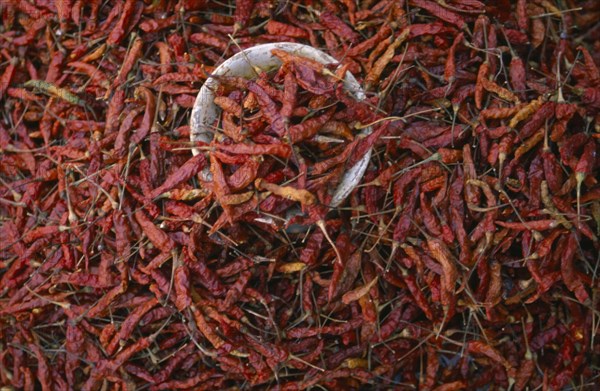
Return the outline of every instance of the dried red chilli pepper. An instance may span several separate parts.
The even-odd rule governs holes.
[[[511,119],[508,126],[514,129],[518,123],[528,118],[538,110],[545,102],[544,96],[540,96],[539,98],[531,101],[524,106],[520,108],[517,112]]]
[[[580,210],[581,188],[582,184],[586,177],[591,171],[592,166],[596,158],[596,146],[595,142],[591,141],[585,145],[582,155],[576,166],[575,171],[575,175],[577,187],[577,209],[578,221],[579,223]]]
[[[411,313],[410,306],[405,306],[402,301],[394,307],[389,313],[385,320],[383,321],[378,333],[378,341],[383,341],[389,338],[393,334],[397,331],[405,328],[407,326],[403,323],[410,319]]]
[[[228,113],[232,114],[239,118],[242,117],[242,107],[235,100],[228,97],[222,96],[218,96],[214,98],[214,103],[218,106],[224,111]]]
[[[455,37],[451,47],[448,54],[448,58],[446,62],[444,73],[444,78],[448,83],[452,83],[455,78],[456,69],[455,60],[455,53],[458,45],[461,44],[464,38],[464,33],[460,33]]]
[[[157,248],[166,253],[171,251],[174,246],[172,239],[163,231],[154,224],[141,209],[135,212],[135,216],[136,220],[144,233],[153,244]]]
[[[561,272],[564,282],[568,289],[574,293],[578,300],[582,303],[588,302],[590,298],[589,295],[585,289],[582,278],[577,277],[578,272],[575,270],[574,263],[575,254],[577,250],[577,239],[574,234],[570,234],[564,247],[564,251],[561,258]]]
[[[336,84],[324,77],[326,69],[324,65],[320,65],[320,69],[315,70],[313,64],[309,63],[307,65],[306,61],[296,61],[292,67],[295,77],[299,85],[308,92],[319,95],[331,94],[334,90]]]
[[[202,313],[194,304],[190,308],[196,325],[200,331],[211,343],[216,349],[219,349],[227,344],[222,338],[215,333],[215,332],[207,322]]]
[[[323,126],[326,122],[330,120],[333,114],[333,109],[332,109],[317,117],[311,118],[305,121],[300,124],[291,126],[288,130],[289,138],[291,143],[297,143],[303,140],[313,137]]]
[[[126,80],[128,74],[135,65],[138,60],[142,55],[143,43],[142,39],[136,36],[133,40],[131,47],[127,53],[126,57],[124,59],[117,76],[114,80],[112,84],[112,89],[116,90],[122,86]],[[132,1],[127,2],[132,4]]]
[[[426,241],[431,254],[434,259],[439,262],[442,267],[442,275],[441,279],[442,283],[442,291],[441,302],[446,316],[451,316],[454,310],[455,303],[454,294],[454,288],[458,275],[458,271],[451,258],[450,252],[447,247],[441,240],[430,238]]]
[[[247,158],[243,164],[231,175],[227,178],[227,182],[230,188],[234,191],[240,190],[245,188],[249,185],[254,182],[258,173],[258,170],[260,166],[260,160],[252,158]]]
[[[370,68],[368,73],[365,78],[365,89],[369,90],[371,86],[378,82],[385,68],[393,58],[396,50],[407,38],[410,30],[405,28],[388,46],[383,54],[377,58],[372,67]]]
[[[132,143],[137,144],[146,138],[154,126],[154,120],[156,103],[156,99],[153,93],[149,89],[142,87],[138,87],[135,92],[135,96],[141,95],[145,101],[146,104],[145,108],[144,115],[141,122],[134,135],[132,135],[131,140]]]
[[[283,119],[275,103],[270,96],[266,93],[264,89],[260,87],[257,83],[250,81],[247,86],[248,90],[254,94],[257,98],[259,102],[264,113],[268,119],[273,129],[279,136],[283,136],[285,133],[285,127]]]
[[[550,229],[555,228],[558,224],[557,220],[548,219],[544,220],[540,220],[520,222],[512,222],[496,221],[496,224],[506,228],[517,230],[536,230],[541,231]]]
[[[328,299],[330,301],[338,297],[345,292],[350,289],[350,287],[356,278],[360,270],[361,258],[361,254],[357,252],[353,252],[344,264],[339,258],[334,262],[333,273],[329,284]]]
[[[282,35],[295,38],[307,38],[308,34],[306,30],[292,25],[276,21],[272,19],[269,19],[265,27],[266,31],[270,34],[275,35]]]
[[[290,338],[306,338],[324,334],[335,335],[339,335],[343,334],[348,331],[353,330],[359,327],[363,323],[363,319],[359,318],[357,319],[353,319],[347,322],[346,323],[328,326],[307,328],[301,328],[299,327],[288,331],[286,335]]]
[[[70,66],[83,72],[88,75],[92,83],[102,87],[106,89],[110,87],[110,84],[105,74],[101,71],[100,71],[90,64],[79,61],[74,61],[67,64]]]
[[[359,39],[359,35],[355,32],[346,24],[333,13],[328,11],[320,12],[319,18],[320,22],[328,29],[329,29],[342,39],[348,41],[352,43],[356,43]]]
[[[249,21],[253,11],[254,5],[254,0],[236,0],[235,8],[234,13],[234,34],[242,29],[246,27],[246,26]]]
[[[530,345],[531,349],[534,351],[540,350],[543,346],[545,346],[550,342],[563,335],[567,332],[566,328],[561,324],[557,324],[559,325],[552,326],[546,329],[542,330],[531,338]]]
[[[9,64],[6,68],[2,74],[0,78],[0,98],[1,100],[5,92],[11,83],[11,80],[13,77],[18,60],[16,58],[12,58],[9,62]]]
[[[521,390],[525,389],[527,383],[530,379],[534,371],[535,367],[535,363],[533,359],[531,351],[527,347],[527,352],[525,355],[525,360],[521,364],[518,369],[515,378],[515,390]]]
[[[509,72],[511,84],[513,88],[523,99],[525,91],[527,89],[526,82],[526,72],[524,62],[518,55],[514,54],[509,65]]]
[[[224,311],[238,301],[242,295],[247,284],[252,276],[252,273],[249,271],[243,271],[235,283],[229,286],[229,289],[225,298],[221,304],[220,302],[219,309]]]
[[[108,35],[107,42],[108,45],[113,45],[117,44],[125,37],[126,31],[130,29],[131,24],[135,24],[136,20],[140,17],[137,9],[141,9],[134,0],[129,0],[125,2],[125,3],[120,17],[115,26]]]
[[[293,73],[289,72],[284,75],[284,93],[282,107],[280,113],[286,123],[292,115],[294,109],[297,104],[297,100],[298,86],[295,79]]]
[[[358,56],[364,53],[383,40],[384,38],[389,36],[392,32],[391,28],[387,24],[383,24],[377,31],[373,36],[365,40],[350,48],[347,53],[349,57],[353,57]]]
[[[482,106],[484,89],[483,83],[483,79],[488,77],[489,71],[489,63],[486,61],[481,64],[477,76],[477,81],[475,89],[475,103],[477,108],[481,110]],[[481,111],[480,115],[482,116],[485,114]],[[487,114],[486,117],[487,119]]]
[[[206,164],[206,160],[203,155],[199,154],[190,159],[176,171],[171,174],[159,187],[153,190],[149,197],[154,198],[165,192],[170,190],[179,184],[188,180],[204,168]]]
[[[16,46],[23,46],[30,45],[36,38],[40,30],[44,28],[44,18],[37,18],[27,29],[26,33],[12,40],[12,44]],[[37,14],[39,12],[33,11]]]
[[[220,37],[204,32],[195,33],[190,36],[190,40],[194,43],[200,45],[204,45],[211,46],[217,49],[221,52],[225,52],[227,49],[227,41]]]
[[[412,225],[412,221],[415,211],[417,200],[419,196],[419,186],[417,185],[412,191],[408,198],[407,202],[403,209],[403,213],[397,223],[394,229],[393,235],[393,239],[395,242],[402,243],[409,231]]]
[[[515,103],[519,105],[520,101],[517,95],[511,91],[498,85],[497,83],[486,78],[481,78],[481,84],[484,89],[497,95],[501,98]]]
[[[346,292],[342,297],[342,303],[347,305],[355,301],[359,300],[367,295],[370,289],[377,283],[378,277],[374,277],[369,283],[358,287],[353,290]]]
[[[522,128],[519,134],[524,139],[529,137],[542,126],[543,126],[544,122],[551,118],[554,113],[555,109],[555,103],[551,102],[546,102],[535,112],[531,118]]]
[[[196,262],[190,262],[186,260],[186,263],[190,269],[191,272],[196,274],[202,277],[202,285],[206,287],[212,294],[219,296],[223,295],[225,291],[225,287],[224,287],[215,273],[210,269],[207,266],[203,260],[199,259],[188,251],[187,256],[188,260],[193,260]]]
[[[411,0],[410,2],[415,6],[426,10],[434,16],[450,24],[454,25],[460,29],[465,29],[467,25],[464,19],[459,15],[445,8],[438,4],[428,0]]]
[[[283,158],[288,158],[291,154],[291,149],[289,145],[283,144],[239,144],[231,145],[217,144],[215,147],[219,150],[233,154],[256,155],[266,155],[271,154]]]
[[[50,368],[43,353],[41,349],[38,345],[34,343],[29,343],[28,347],[35,355],[38,362],[36,375],[37,379],[40,383],[42,390],[50,390],[54,387],[52,385],[53,383]]]
[[[421,186],[421,190],[423,191],[420,195],[420,204],[423,223],[428,230],[431,234],[437,236],[441,235],[441,228],[433,210],[431,205],[426,198],[425,191],[423,190],[423,186]]]
[[[427,318],[433,320],[434,318],[434,313],[429,303],[421,289],[417,283],[416,279],[413,275],[409,274],[407,270],[401,267],[402,276],[404,282],[415,299],[417,304],[425,314]]]
[[[580,50],[583,55],[584,59],[585,67],[588,78],[591,85],[594,86],[598,85],[600,82],[600,71],[588,49],[584,46],[578,46],[577,49]]]

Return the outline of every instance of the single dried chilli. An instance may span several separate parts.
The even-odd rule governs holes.
[[[546,102],[536,111],[527,123],[522,126],[520,133],[520,137],[524,139],[529,137],[536,131],[540,129],[544,124],[548,120],[553,117],[555,110],[556,103],[552,102]]]
[[[543,96],[538,98],[538,99],[531,101],[517,112],[510,121],[508,127],[515,128],[518,123],[528,118],[533,114],[541,107],[544,102]]]
[[[413,296],[417,304],[421,309],[424,313],[428,319],[433,319],[434,315],[433,311],[428,301],[423,293],[421,289],[418,285],[416,279],[412,276],[404,269],[402,269],[403,280],[406,285]]]
[[[126,57],[124,59],[117,76],[114,80],[112,84],[112,89],[116,89],[121,87],[125,83],[127,76],[138,60],[142,56],[143,42],[140,38],[136,36],[133,41],[131,47],[127,53]]]
[[[417,7],[423,8],[429,12],[433,15],[441,19],[450,24],[454,25],[460,29],[465,29],[467,25],[465,21],[462,17],[455,13],[445,8],[438,4],[428,0],[411,0],[410,3]]]
[[[135,212],[135,216],[136,220],[144,233],[156,248],[160,249],[164,253],[169,253],[173,249],[174,245],[173,240],[162,230],[155,225],[147,216],[145,212],[140,209]]]
[[[359,35],[355,32],[347,25],[335,15],[332,12],[326,11],[319,14],[319,19],[324,26],[332,31],[339,37],[352,43],[356,43],[359,39]]]
[[[154,307],[158,304],[158,299],[152,297],[146,301],[146,302],[139,306],[126,318],[122,324],[118,334],[117,334],[121,340],[125,340],[130,338],[135,328],[144,315]]]
[[[289,145],[285,144],[236,144],[232,145],[216,144],[216,149],[233,154],[252,155],[274,155],[283,158],[288,158],[291,154],[291,149]]]
[[[130,21],[131,16],[136,12],[136,2],[133,0],[127,0],[125,3],[121,13],[121,15],[116,25],[111,31],[107,39],[107,44],[110,45],[118,44],[124,37],[127,29],[130,29],[127,25]]]
[[[512,92],[500,86],[494,82],[486,78],[481,78],[481,84],[484,89],[490,92],[497,94],[501,98],[507,100],[516,104],[520,104],[520,100],[518,96]]]
[[[591,167],[593,163],[596,158],[596,143],[590,140],[585,146],[581,157],[579,160],[575,169],[575,175],[577,187],[577,212],[578,220],[579,222],[580,210],[581,188],[582,184],[586,177],[590,173]]]
[[[522,98],[527,88],[526,83],[526,74],[525,65],[522,59],[514,54],[509,65],[509,74],[512,87],[515,92]]]
[[[475,91],[475,100],[476,108],[481,110],[482,106],[484,89],[484,83],[483,79],[487,79],[489,75],[489,63],[486,61],[480,65],[479,70],[477,76]],[[485,118],[489,117],[482,111],[479,115]]]
[[[236,0],[236,5],[234,13],[234,35],[238,31],[246,27],[247,23],[248,23],[254,8],[254,0]]]
[[[311,118],[305,121],[300,124],[291,126],[288,130],[289,138],[290,142],[294,144],[306,139],[313,137],[331,118],[334,112],[333,110],[329,110],[320,116]]]
[[[365,78],[365,88],[368,90],[372,86],[378,82],[385,68],[395,55],[395,50],[407,39],[410,29],[407,28],[402,31],[399,36],[394,39],[386,49],[384,53],[378,58],[370,69],[369,72]]]
[[[303,189],[297,189],[287,186],[281,186],[267,182],[259,178],[255,180],[255,185],[257,189],[262,190],[266,190],[278,196],[300,202],[303,205],[311,205],[315,203],[316,199],[314,195],[308,191]]]
[[[461,32],[455,37],[451,47],[450,48],[444,71],[444,78],[446,82],[450,83],[454,82],[456,70],[455,59],[455,53],[457,48],[459,44],[461,44],[464,38],[464,33]]]
[[[18,62],[16,58],[9,60],[9,64],[6,68],[2,74],[0,78],[0,98],[1,100],[5,92],[9,86],[11,82],[11,80],[14,74],[17,63]]]
[[[438,239],[431,238],[426,241],[430,252],[434,259],[439,262],[442,267],[442,275],[441,279],[442,283],[442,291],[441,302],[446,314],[454,312],[454,287],[459,274],[456,267],[454,264],[449,251],[446,245]]]
[[[589,81],[592,86],[596,86],[600,84],[600,71],[588,49],[584,46],[578,46],[577,49],[580,50],[583,55],[586,70]]]
[[[269,19],[265,27],[266,30],[269,34],[276,35],[286,36],[296,38],[307,38],[308,34],[306,30],[292,25],[276,21],[272,19]]]
[[[206,160],[204,156],[200,154],[191,158],[176,171],[171,174],[159,187],[153,190],[149,197],[154,198],[162,194],[167,191],[169,191],[179,184],[188,180],[191,178],[206,166]]]

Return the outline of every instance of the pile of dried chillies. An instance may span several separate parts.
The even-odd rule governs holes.
[[[278,2],[243,0],[227,3],[203,0],[157,1],[11,1],[2,1],[0,36],[0,238],[0,385],[17,389],[280,389],[386,387],[400,389],[553,389],[591,388],[600,378],[598,280],[600,220],[599,148],[600,120],[600,5],[597,1],[505,0],[485,3],[475,0],[395,0]],[[302,167],[302,160],[265,151],[255,160],[250,152],[189,143],[188,117],[198,89],[219,63],[243,48],[274,41],[301,42],[326,51],[357,77],[368,95],[361,104],[335,93],[319,104],[304,106],[301,96],[294,105],[279,88],[264,90],[276,111],[310,108],[315,119],[327,114],[329,104],[349,130],[372,122],[374,153],[363,181],[340,207],[328,207],[333,177],[318,185],[320,175]],[[298,191],[311,182],[316,199],[303,210],[302,230],[285,230],[267,223],[291,206],[288,195],[261,186],[292,187]],[[233,176],[253,187],[249,200],[227,206],[216,182],[202,185],[202,172],[216,161],[228,161],[223,180],[231,188]],[[350,165],[357,143],[343,142],[336,168]],[[269,106],[257,99],[258,117],[269,119]],[[269,135],[272,144],[289,145],[289,136]],[[245,218],[221,217],[246,205]],[[317,81],[297,80],[299,89],[317,88]],[[305,186],[298,177],[292,184],[288,175],[308,175]],[[192,157],[191,147],[205,148],[205,153]]]
[[[283,226],[318,224],[328,239],[324,219],[329,210],[326,206],[340,204],[333,190],[340,185],[345,169],[353,166],[373,145],[381,132],[368,135],[354,132],[351,128],[364,126],[358,121],[377,118],[369,104],[361,101],[360,91],[353,91],[346,79],[347,66],[341,66],[334,72],[328,68],[334,64],[327,65],[297,54],[274,48],[271,54],[281,61],[281,66],[275,71],[259,71],[255,80],[231,76],[219,76],[213,103],[222,111],[218,119],[207,129],[213,136],[209,146],[202,145],[198,149],[208,155],[211,173],[201,180],[200,187],[208,189],[222,212],[209,231],[209,235],[240,219],[250,222],[266,224],[261,227],[275,234]],[[306,263],[300,262],[296,266],[303,268]]]

